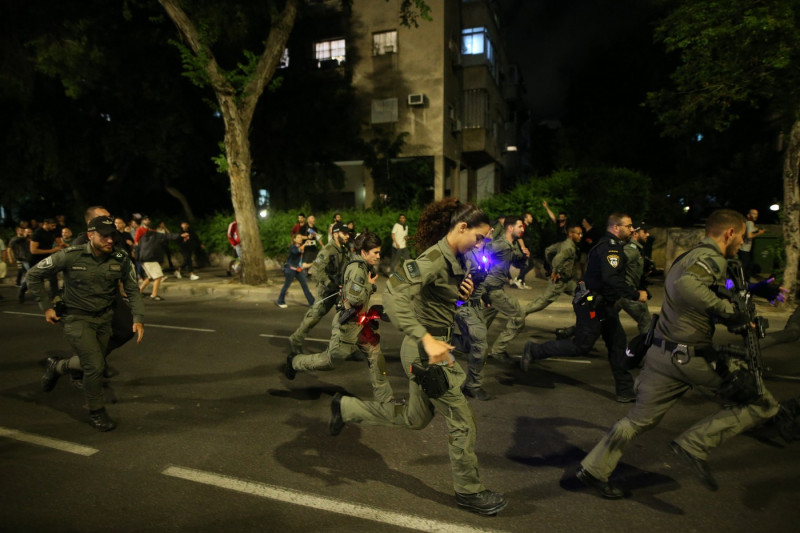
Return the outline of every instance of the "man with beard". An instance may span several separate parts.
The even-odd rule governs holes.
[[[48,358],[47,370],[41,379],[43,391],[48,392],[53,389],[60,376],[72,370],[83,370],[83,387],[89,409],[90,424],[99,431],[111,431],[117,426],[105,411],[102,381],[108,342],[112,334],[113,307],[121,282],[129,298],[133,312],[132,331],[138,335],[138,342],[142,341],[144,308],[132,263],[127,253],[114,247],[113,237],[116,232],[113,220],[107,216],[98,216],[87,224],[88,243],[81,246],[73,246],[49,256],[32,268],[28,275],[31,291],[45,310],[45,317],[48,323],[55,324],[63,320],[65,336],[76,355],[68,359]],[[44,279],[63,271],[64,281],[64,295],[45,307],[43,303]]]

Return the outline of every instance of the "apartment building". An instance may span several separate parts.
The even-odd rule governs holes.
[[[304,32],[306,40],[313,33],[313,43],[307,43],[319,69],[342,70],[358,95],[356,109],[363,125],[363,137],[367,142],[380,135],[390,140],[405,132],[402,150],[392,159],[393,164],[421,157],[429,162],[432,197],[436,199],[453,194],[465,201],[479,201],[501,190],[504,178],[516,172],[519,161],[521,123],[517,118],[525,115],[522,102],[523,85],[515,65],[508,63],[501,36],[501,22],[494,2],[487,0],[430,0],[432,21],[423,21],[411,28],[401,25],[399,15],[401,0],[354,0],[346,10],[335,0],[317,1],[316,24],[311,32]],[[345,202],[358,207],[370,207],[377,193],[370,169],[359,159],[337,161],[346,174]]]

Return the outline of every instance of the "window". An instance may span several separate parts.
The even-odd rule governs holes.
[[[397,34],[396,30],[373,33],[373,55],[376,56],[392,53],[396,53],[398,49],[397,46]]]
[[[484,89],[473,89],[465,91],[464,99],[464,128],[488,128],[488,111],[489,107],[488,102],[488,92]]]
[[[371,124],[398,122],[398,98],[390,98],[384,99],[372,100],[371,111]]]
[[[489,38],[488,31],[483,27],[462,29],[462,54],[467,55],[484,55],[489,64],[490,64],[494,70],[495,55],[493,46]]]
[[[345,39],[332,40],[320,41],[315,43],[315,58],[319,67],[333,64],[337,65],[343,63],[345,60]]]

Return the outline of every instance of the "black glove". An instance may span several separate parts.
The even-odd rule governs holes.
[[[755,283],[750,283],[747,290],[752,294],[767,299],[770,303],[774,303],[776,299],[783,302],[785,299],[779,285],[774,283],[774,278],[768,278],[770,279]]]
[[[746,313],[736,309],[733,316],[723,319],[721,322],[727,326],[728,331],[735,334],[743,334],[749,326],[750,322],[749,318]]]

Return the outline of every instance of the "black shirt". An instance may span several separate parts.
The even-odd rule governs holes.
[[[54,248],[55,242],[56,241],[54,233],[43,228],[38,228],[34,232],[30,242],[37,242],[39,250],[50,249]],[[31,253],[31,268],[40,261],[52,254],[48,253],[41,254],[39,253]]]
[[[637,300],[639,296],[639,292],[625,282],[625,269],[627,260],[623,250],[624,243],[612,234],[607,232],[591,250],[588,256],[586,271],[583,278],[588,289],[603,296],[607,303],[613,303],[622,298]]]

